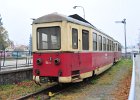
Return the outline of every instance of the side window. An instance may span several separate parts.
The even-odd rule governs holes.
[[[93,33],[93,51],[97,51],[97,34],[95,33]]]
[[[102,51],[102,36],[99,35],[98,38],[99,43],[98,41],[99,44],[99,51]]]
[[[119,51],[121,51],[121,46],[120,44]]]
[[[109,39],[107,39],[107,51],[109,51]]]
[[[106,51],[106,39],[107,38],[103,37],[103,50]]]
[[[118,51],[121,51],[121,45],[118,45]]]
[[[89,50],[89,31],[85,30],[82,30],[82,49],[85,50]]]
[[[109,40],[109,51],[111,51],[111,40]]]
[[[78,49],[78,30],[74,28],[72,28],[72,48],[74,49]]]
[[[112,40],[112,51],[114,51],[114,44]]]
[[[113,51],[115,51],[115,43],[113,43]]]
[[[118,45],[118,52],[119,50],[119,43]]]
[[[116,51],[118,51],[117,42],[116,44]]]
[[[110,39],[110,49],[111,47],[110,51],[112,51],[112,41]]]

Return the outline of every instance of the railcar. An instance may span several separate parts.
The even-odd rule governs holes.
[[[117,61],[121,58],[121,44],[108,35],[102,32],[90,23],[78,15],[76,14],[68,16],[65,16],[57,13],[53,13],[41,17],[34,20],[32,24],[32,28],[33,58],[33,80],[37,83],[42,83],[50,81],[56,81],[54,82],[64,83],[79,82],[86,78],[99,74],[111,67],[111,65]]]

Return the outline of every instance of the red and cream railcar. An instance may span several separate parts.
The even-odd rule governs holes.
[[[52,81],[56,81],[62,83],[66,83],[82,81],[85,77],[86,78],[90,77],[95,74],[97,75],[101,73],[110,67],[115,62],[119,60],[121,56],[121,47],[120,43],[115,40],[111,37],[100,31],[95,27],[85,20],[79,16],[77,15],[73,15],[68,17],[55,13],[54,13],[39,18],[33,21],[32,27],[33,35],[32,34],[33,38],[32,37],[33,43],[33,78],[37,83],[44,82],[48,81],[48,80]]]

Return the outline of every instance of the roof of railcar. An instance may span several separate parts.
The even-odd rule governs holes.
[[[56,13],[51,13],[53,14],[49,14],[38,18],[33,21],[33,24],[39,24],[43,23],[56,22],[66,21],[81,25],[92,28],[106,36],[114,40],[115,41],[113,38],[106,34],[97,29],[97,28],[87,21],[78,15],[77,14],[68,16],[63,15]]]
[[[82,21],[75,19],[74,18],[63,15],[56,13],[51,13],[53,14],[49,14],[38,18],[33,21],[33,24],[39,24],[43,23],[54,22],[67,21],[78,24],[83,25],[89,27],[94,27],[88,23],[86,23]]]

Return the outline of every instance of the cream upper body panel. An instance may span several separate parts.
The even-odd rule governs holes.
[[[68,25],[68,32],[69,30],[68,34],[69,32],[68,37],[69,37],[68,40],[69,46],[68,50],[71,51],[76,51],[74,52],[79,51],[84,51],[84,52],[88,51],[92,51],[92,31],[91,33],[92,28],[83,26],[81,25],[76,24],[69,22]],[[82,37],[82,30],[85,30],[89,32],[89,50],[83,50],[82,47],[82,40],[83,42]],[[72,30],[73,28],[78,30],[78,48],[77,49],[73,49],[72,46]]]
[[[61,22],[57,22],[49,23],[37,24],[33,24],[32,27],[32,40],[33,46],[32,44],[33,48],[33,52],[47,52],[45,51],[49,52],[51,52],[55,51],[53,52],[62,51],[67,51],[68,49],[68,42],[67,27],[67,22],[65,21]],[[61,37],[60,41],[61,40],[60,44],[61,42],[61,46],[59,50],[38,50],[37,47],[38,42],[37,39],[38,38],[37,35],[37,30],[38,28],[53,27],[54,26],[59,26],[61,31],[60,30]]]
[[[65,16],[54,13],[39,18],[34,21],[32,25],[32,34],[33,52],[61,52],[65,51],[72,52],[78,52],[82,51],[86,52],[93,51],[93,33],[96,33],[97,35],[97,40],[98,42],[98,36],[100,36],[110,40],[113,43],[115,40],[111,37],[104,33],[99,30],[84,19],[81,19],[85,21],[83,21],[70,17]],[[61,34],[60,41],[60,49],[52,50],[39,50],[38,47],[38,41],[37,30],[38,28],[42,28],[53,27],[57,26],[60,27],[60,36]],[[77,39],[78,37],[77,41],[78,41],[76,45],[77,47],[78,48],[73,48],[73,42],[72,38],[73,38],[72,34],[72,30],[73,28],[77,30],[78,34]],[[87,33],[88,32],[88,49],[84,49],[83,51],[83,41],[85,41],[86,40],[82,40],[83,36],[83,31],[84,29]],[[97,42],[97,49],[96,51],[99,51],[99,45]],[[102,41],[103,43],[103,38]],[[103,49],[103,44],[102,47]]]
[[[33,40],[32,38],[33,43],[32,41],[33,45],[33,52],[47,52],[45,51],[50,52],[65,51],[75,52],[82,51],[83,51],[82,48],[82,30],[87,30],[89,33],[89,50],[84,50],[85,52],[88,51],[92,51],[92,33],[91,29],[92,30],[91,28],[80,25],[65,21],[61,22],[57,22],[49,23],[37,24],[33,24],[32,28],[33,36],[32,34]],[[38,50],[37,47],[37,41],[38,43],[37,38],[38,38],[37,35],[37,30],[38,28],[47,27],[51,27],[53,26],[59,26],[61,29],[61,46],[60,50]],[[77,49],[73,49],[72,46],[72,28],[74,28],[78,30],[78,47]]]

